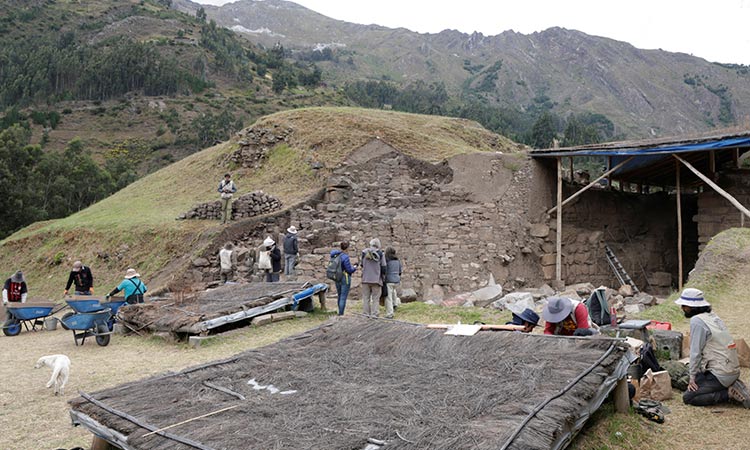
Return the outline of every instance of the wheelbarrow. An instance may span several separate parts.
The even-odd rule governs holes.
[[[15,336],[19,334],[24,326],[27,331],[37,331],[36,327],[44,325],[43,319],[54,314],[67,306],[63,305],[55,311],[55,304],[50,302],[30,303],[9,302],[6,306],[7,311],[10,313],[11,319],[7,320],[3,327],[3,333],[7,336]]]
[[[97,312],[109,307],[111,311],[111,316],[107,323],[109,331],[112,331],[116,321],[115,317],[120,307],[127,302],[121,297],[113,297],[107,302],[102,302],[100,297],[76,295],[69,297],[66,301],[73,311],[66,313],[61,320],[62,327],[67,330],[66,319],[80,313],[88,313]]]
[[[110,337],[112,333],[109,328],[108,323],[112,317],[111,308],[101,308],[97,311],[89,312],[77,312],[70,315],[67,314],[60,320],[64,328],[73,331],[74,339],[76,346],[79,345],[78,341],[81,340],[80,345],[83,345],[87,337],[94,336],[97,344],[101,346],[107,346],[110,341]]]

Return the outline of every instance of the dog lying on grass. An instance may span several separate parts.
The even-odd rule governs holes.
[[[54,385],[54,395],[64,395],[64,388],[69,377],[70,365],[70,361],[68,357],[59,353],[58,355],[41,356],[33,368],[37,369],[46,366],[52,368],[52,375],[49,381],[46,385],[47,389]]]

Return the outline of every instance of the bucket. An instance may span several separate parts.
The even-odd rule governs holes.
[[[55,330],[56,330],[57,326],[58,319],[53,317],[48,317],[44,319],[44,325],[45,329],[50,331]]]

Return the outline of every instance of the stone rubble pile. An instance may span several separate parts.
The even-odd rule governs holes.
[[[238,141],[240,148],[229,155],[229,160],[233,163],[246,168],[260,168],[263,162],[266,158],[270,150],[282,143],[286,143],[288,138],[293,132],[292,128],[283,128],[274,124],[271,128],[258,127],[248,128],[237,133]]]
[[[283,206],[280,200],[262,191],[255,191],[233,199],[231,205],[231,219],[235,220],[252,217],[272,212],[278,210]],[[196,205],[189,211],[180,215],[177,219],[192,219],[215,220],[221,219],[221,201],[217,200],[212,202],[203,203]]]

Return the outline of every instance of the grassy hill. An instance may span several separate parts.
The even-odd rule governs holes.
[[[325,185],[325,174],[345,159],[350,152],[378,136],[412,156],[429,161],[438,161],[457,154],[481,151],[518,151],[519,145],[486,130],[474,122],[458,119],[352,108],[311,108],[281,112],[260,119],[252,127],[265,128],[276,126],[292,128],[293,132],[288,139],[288,145],[280,145],[272,150],[263,166],[258,170],[233,167],[227,156],[239,147],[236,141],[228,141],[189,156],[139,180],[113,195],[67,218],[37,223],[19,231],[0,243],[0,264],[9,273],[20,268],[27,272],[32,297],[57,297],[62,291],[71,263],[79,259],[92,267],[99,291],[110,289],[128,267],[136,267],[148,281],[161,270],[160,280],[168,280],[169,270],[178,270],[174,262],[202,253],[223,230],[221,224],[205,221],[179,221],[174,219],[198,202],[210,201],[216,199],[215,186],[226,171],[232,172],[241,193],[263,190],[280,198],[286,206],[304,199]],[[324,164],[323,174],[316,176],[310,166],[310,160]]]

